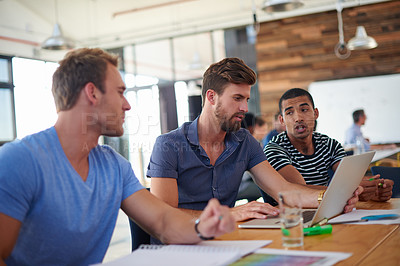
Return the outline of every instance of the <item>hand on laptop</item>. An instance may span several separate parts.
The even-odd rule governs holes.
[[[355,207],[355,206],[359,199],[359,195],[363,192],[363,187],[359,186],[358,187],[354,192],[352,198],[350,198],[347,202],[347,204],[344,209],[344,213],[347,213],[352,211]]]
[[[253,218],[266,219],[268,214],[274,215],[274,216],[279,214],[279,209],[271,206],[271,204],[254,201],[230,209],[232,215],[236,221],[242,221]]]

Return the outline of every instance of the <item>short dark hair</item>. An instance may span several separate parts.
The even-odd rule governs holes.
[[[71,109],[75,104],[83,87],[88,83],[91,82],[103,93],[105,92],[104,87],[104,82],[106,77],[107,65],[110,64],[117,67],[118,65],[118,57],[107,52],[99,48],[80,48],[69,52],[65,55],[64,59],[59,62],[59,66],[53,75],[52,91],[56,106],[57,112]]]
[[[303,89],[299,88],[292,88],[284,93],[281,97],[279,101],[279,111],[281,115],[283,115],[282,110],[282,104],[283,100],[293,99],[294,98],[302,96],[307,96],[310,101],[312,105],[312,108],[314,108],[314,102],[312,97],[310,93],[307,91]]]
[[[244,118],[241,122],[241,127],[244,128],[249,129],[249,127],[253,127],[255,124],[255,117],[253,113],[246,113]]]
[[[238,84],[243,84],[254,85],[256,81],[256,75],[254,71],[244,63],[244,61],[238,58],[226,58],[211,65],[205,72],[203,76],[202,97],[204,107],[206,92],[210,89],[214,90],[218,95],[222,95],[226,87],[229,83]]]
[[[262,127],[266,122],[262,117],[263,116],[256,116],[255,119],[255,125],[260,126],[258,127]]]
[[[355,122],[356,124],[363,115],[364,117],[364,110],[362,109],[357,109],[359,110],[355,110],[352,115],[353,117],[354,124]]]

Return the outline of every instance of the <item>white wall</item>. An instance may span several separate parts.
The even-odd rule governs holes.
[[[362,127],[362,131],[365,137],[368,137],[372,144],[400,142],[400,74],[395,74],[391,75],[387,75],[368,77],[316,82],[310,84],[309,91],[313,97],[316,106],[320,111],[320,115],[318,120],[317,131],[325,134],[343,143],[346,129],[353,123],[352,116],[352,112],[357,109],[364,109],[367,116],[366,124]]]

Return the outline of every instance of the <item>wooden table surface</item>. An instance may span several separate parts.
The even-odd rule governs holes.
[[[299,248],[293,248],[290,250],[323,251],[350,252],[354,255],[336,265],[400,265],[400,229],[398,224],[390,225],[362,225],[340,224],[334,224],[332,234],[310,236],[304,237],[304,246]],[[280,229],[241,229],[237,228],[234,232],[221,236],[216,240],[271,240],[274,241],[265,248],[270,248],[285,249],[282,246],[281,233]],[[400,208],[400,199],[392,199],[388,202],[359,202],[356,209],[391,209]]]

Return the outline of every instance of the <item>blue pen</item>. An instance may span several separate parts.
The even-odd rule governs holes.
[[[400,217],[400,215],[398,214],[383,214],[381,215],[373,215],[361,217],[360,219],[356,220],[347,221],[333,222],[329,222],[329,224],[347,223],[364,222],[366,222],[370,220],[381,220],[392,219],[396,219]]]
[[[377,215],[365,216],[360,219],[363,220],[377,220],[392,219],[396,219],[400,217],[400,215],[396,214],[384,214],[382,215]]]

